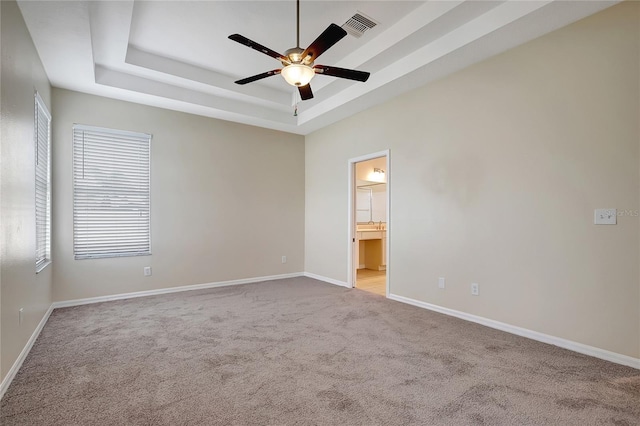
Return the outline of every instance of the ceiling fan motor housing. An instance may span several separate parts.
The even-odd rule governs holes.
[[[296,64],[303,63],[304,65],[313,66],[313,61],[308,62],[303,60],[312,57],[308,54],[307,58],[303,58],[301,55],[305,50],[299,47],[295,47],[285,51],[285,56],[289,59],[290,63]],[[281,61],[283,67],[290,64],[283,61]]]

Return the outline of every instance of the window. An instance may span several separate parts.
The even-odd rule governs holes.
[[[34,131],[35,159],[35,196],[36,260],[36,273],[41,271],[50,263],[51,255],[51,213],[50,194],[51,190],[50,167],[50,127],[51,117],[43,101],[37,92],[35,98]]]
[[[73,130],[73,191],[74,251],[75,259],[127,256],[150,255],[150,147],[151,135],[79,125],[74,125]]]

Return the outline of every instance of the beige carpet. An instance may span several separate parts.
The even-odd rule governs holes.
[[[1,403],[0,424],[5,425],[518,425],[544,424],[559,425],[638,425],[640,421],[640,371],[624,367],[400,303],[358,290],[350,290],[305,278],[285,280],[103,303],[55,310]]]

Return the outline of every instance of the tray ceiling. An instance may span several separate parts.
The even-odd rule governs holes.
[[[18,1],[20,8],[52,85],[72,90],[300,134],[306,134],[358,112],[613,5],[618,1],[303,1],[300,7],[301,30],[300,41],[304,49],[331,23],[342,25],[357,12],[376,20],[377,25],[358,38],[349,35],[323,54],[317,63],[372,72],[365,84],[319,75],[311,81],[315,99],[299,103],[297,116],[293,116],[294,90],[279,75],[243,86],[234,84],[235,80],[280,67],[277,61],[228,39],[228,35],[238,33],[281,53],[295,45],[295,1]]]

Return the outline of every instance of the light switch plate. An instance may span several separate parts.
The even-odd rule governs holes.
[[[439,277],[438,280],[438,286],[440,289],[444,289],[445,287],[445,278],[443,277]]]
[[[617,225],[617,209],[595,209],[594,218],[594,224],[599,225]]]

